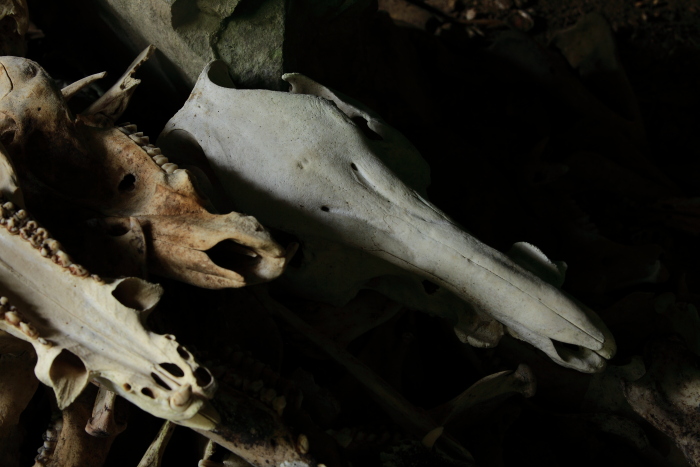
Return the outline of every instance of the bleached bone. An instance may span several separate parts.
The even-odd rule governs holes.
[[[151,444],[138,465],[138,467],[160,467],[165,450],[172,435],[176,427],[176,425],[169,421],[166,421],[161,427],[156,437]]]
[[[15,57],[2,57],[0,63],[0,126],[7,153],[19,175],[28,206],[49,217],[74,220],[76,224],[98,216],[112,229],[128,231],[137,223],[144,233],[149,267],[154,272],[208,288],[237,287],[274,278],[282,272],[287,260],[287,252],[277,244],[255,219],[235,213],[222,215],[210,213],[211,204],[193,186],[189,173],[171,162],[130,123],[116,128],[113,123],[125,109],[139,81],[132,75],[154,50],[149,46],[131,65],[117,83],[85,112],[74,117],[68,108],[64,97],[43,69],[32,61]],[[63,88],[68,98],[83,82]]]
[[[124,278],[108,282],[90,273],[81,265],[74,263],[58,242],[23,209],[4,199],[0,199],[0,330],[31,343],[38,357],[35,373],[39,380],[54,389],[59,409],[67,408],[93,379],[154,415],[200,426],[211,426],[206,420],[192,419],[215,391],[215,383],[207,370],[197,364],[192,356],[169,335],[158,335],[147,331],[144,325],[147,316],[159,300],[162,293],[161,287],[136,278]]]
[[[115,436],[126,429],[126,422],[117,418],[116,412],[120,410],[117,406],[117,396],[114,392],[110,391],[105,388],[100,388],[96,396],[91,418],[88,421],[85,427],[85,431],[89,434],[96,437],[108,437]]]
[[[504,255],[470,236],[416,191],[409,173],[400,169],[402,161],[420,160],[420,155],[406,139],[369,110],[297,73],[283,76],[291,85],[291,93],[235,89],[222,64],[213,61],[202,73],[187,103],[165,127],[161,140],[170,147],[190,145],[203,152],[236,206],[259,217],[264,223],[297,236],[303,244],[316,238],[337,242],[375,256],[450,291],[478,310],[506,325],[511,334],[534,345],[559,364],[587,372],[600,371],[615,351],[614,340],[604,324],[592,311]],[[559,270],[537,249],[526,244],[523,248],[541,270],[548,270],[550,276],[562,276]],[[579,346],[577,352],[556,344],[556,341]],[[388,166],[400,168],[396,174]]]

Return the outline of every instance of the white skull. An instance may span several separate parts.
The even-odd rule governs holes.
[[[188,144],[203,152],[237,208],[256,215],[266,225],[291,233],[301,240],[303,248],[320,238],[325,244],[337,243],[383,260],[385,265],[376,276],[411,275],[434,283],[506,326],[510,333],[546,352],[556,363],[587,372],[600,371],[615,351],[614,340],[601,320],[590,310],[555,287],[562,273],[533,246],[520,245],[519,256],[527,261],[516,261],[485,245],[464,231],[416,190],[421,176],[410,178],[411,170],[400,170],[403,163],[414,168],[421,156],[403,136],[368,110],[299,74],[288,74],[282,77],[292,85],[291,93],[235,89],[222,64],[213,61],[203,72],[186,104],[167,125],[159,141],[165,147],[183,147]],[[555,341],[579,346],[578,351],[555,345]],[[474,322],[473,318],[459,316],[456,321]],[[369,136],[353,120],[369,128]],[[344,269],[347,263],[337,262],[335,268]],[[517,263],[539,272],[540,277]],[[399,168],[396,174],[388,166]]]

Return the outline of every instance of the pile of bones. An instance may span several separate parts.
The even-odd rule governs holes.
[[[427,165],[408,140],[365,106],[300,74],[284,74],[290,92],[236,89],[222,62],[212,62],[203,70],[186,104],[167,124],[155,145],[132,124],[119,121],[139,82],[133,75],[155,50],[149,46],[110,90],[77,115],[66,104],[75,94],[105,74],[92,75],[61,89],[36,62],[17,57],[0,57],[0,296],[0,452],[11,466],[17,453],[12,431],[40,382],[53,389],[58,416],[48,425],[35,465],[100,465],[124,423],[119,417],[120,397],[166,422],[139,465],[158,466],[175,424],[192,428],[204,438],[200,466],[249,465],[307,466],[349,465],[341,449],[352,441],[351,434],[328,429],[310,415],[305,400],[322,399],[322,391],[304,391],[249,353],[234,350],[224,371],[209,371],[174,335],[151,333],[146,320],[163,295],[163,287],[147,280],[150,273],[206,289],[238,288],[274,280],[297,296],[343,308],[369,289],[397,304],[377,316],[374,323],[348,323],[344,333],[309,324],[275,298],[265,286],[251,287],[254,302],[320,349],[357,380],[402,432],[375,441],[395,443],[383,460],[385,466],[427,456],[426,465],[472,465],[473,458],[447,424],[478,403],[507,394],[533,395],[535,378],[527,365],[485,377],[451,401],[429,411],[417,408],[346,349],[346,343],[408,307],[445,319],[463,345],[494,347],[505,334],[530,344],[561,366],[585,373],[601,372],[616,350],[613,336],[594,312],[561,290],[566,264],[553,262],[534,246],[520,242],[506,255],[478,241],[426,199]],[[92,265],[80,242],[113,252],[108,266]],[[220,211],[229,204],[250,215]],[[274,239],[293,239],[283,245]]]

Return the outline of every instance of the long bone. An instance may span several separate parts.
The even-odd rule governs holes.
[[[414,160],[421,157],[407,140],[370,111],[299,74],[288,74],[282,77],[291,84],[291,93],[235,89],[222,64],[213,61],[203,72],[186,104],[166,126],[159,140],[171,147],[188,144],[203,152],[222,183],[225,191],[239,209],[255,214],[265,224],[293,234],[301,239],[317,237],[344,244],[371,254],[447,289],[477,309],[504,324],[513,335],[534,345],[559,364],[586,372],[600,371],[615,351],[614,340],[602,321],[589,309],[562,292],[555,286],[469,235],[388,168],[404,158]],[[559,271],[538,249],[527,245],[524,250],[541,271],[549,269],[549,276],[557,277]],[[578,351],[560,346],[557,342],[579,346]]]

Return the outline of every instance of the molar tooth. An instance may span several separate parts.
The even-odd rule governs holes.
[[[53,252],[60,250],[61,246],[59,242],[53,238],[49,238],[44,242],[45,246]]]
[[[136,132],[137,131],[137,127],[135,124],[126,123],[120,127],[128,131],[127,135],[128,134],[131,134]]]
[[[77,264],[71,264],[68,267],[71,273],[72,274],[78,276],[86,276],[90,273],[82,266]]]
[[[20,220],[24,220],[28,218],[28,214],[26,210],[23,209],[19,209],[15,214],[16,217]]]
[[[159,148],[155,147],[149,147],[145,148],[146,152],[149,156],[154,157],[158,155],[162,155],[161,151]]]
[[[62,250],[58,250],[55,255],[56,261],[59,264],[64,267],[68,267],[72,262],[71,259],[67,253],[66,253]]]
[[[10,217],[7,221],[6,224],[7,228],[11,233],[15,233],[18,232],[19,221],[14,217]]]
[[[5,320],[12,325],[17,325],[21,322],[21,318],[19,314],[17,312],[13,311],[9,311],[5,313]]]
[[[38,333],[36,329],[30,324],[23,321],[19,323],[19,327],[22,332],[29,337],[34,339],[38,337]]]
[[[297,439],[297,447],[298,451],[302,454],[305,454],[309,452],[310,444],[309,446],[309,441],[307,436],[303,434],[300,434]]]
[[[165,163],[167,164],[163,164],[161,167],[166,173],[170,174],[174,172],[174,171],[178,169],[178,167],[176,164],[172,163]]]
[[[2,206],[4,209],[12,213],[14,213],[15,209],[15,207],[13,203],[8,201],[9,202],[4,203]]]
[[[154,157],[154,161],[155,161],[157,165],[161,166],[167,163],[168,163],[168,158],[162,155],[159,155]]]
[[[52,344],[44,338],[42,337],[40,337],[37,339],[39,343],[43,345],[49,346]]]
[[[122,127],[118,127],[117,129],[126,135],[128,135],[130,134],[129,130],[125,129],[127,128]]]
[[[192,388],[189,383],[184,385],[171,396],[170,400],[172,407],[185,407],[191,399],[192,395]]]
[[[51,252],[50,251],[49,249],[45,247],[41,247],[40,252],[41,256],[45,257],[49,257]]]
[[[272,406],[279,416],[283,415],[284,408],[286,407],[286,400],[285,396],[281,396],[275,397],[272,402]]]
[[[4,306],[8,304],[9,302],[8,298],[4,296],[0,297],[0,305]]]
[[[148,136],[144,136],[142,132],[139,132],[128,135],[130,139],[140,145],[148,144],[149,142],[149,138]]]

